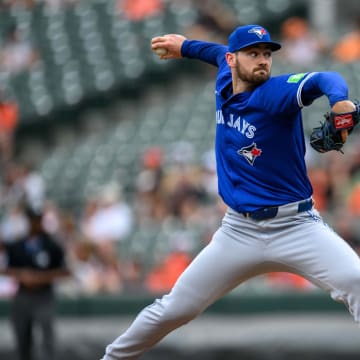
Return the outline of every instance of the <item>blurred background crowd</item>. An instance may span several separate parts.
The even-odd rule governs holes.
[[[283,49],[274,55],[273,73],[330,70],[337,70],[348,80],[352,98],[360,98],[360,12],[357,1],[254,0],[3,0],[0,10],[0,238],[2,243],[13,243],[29,235],[29,223],[24,210],[29,207],[42,212],[42,226],[64,247],[72,276],[59,284],[58,291],[64,296],[132,293],[137,294],[166,292],[199,250],[205,246],[220,223],[226,207],[218,197],[213,144],[215,127],[213,91],[214,68],[184,61],[162,62],[150,52],[150,38],[165,33],[180,33],[192,38],[225,43],[232,28],[245,23],[259,23],[270,29],[273,38],[283,43]],[[326,220],[356,251],[360,251],[360,152],[359,131],[354,131],[342,153],[317,154],[309,147],[307,159],[316,205]],[[254,280],[243,288],[249,291],[315,291],[314,287],[302,278],[287,274],[270,274]],[[306,133],[319,124],[329,107],[326,101],[318,100],[309,113],[304,109],[304,126]],[[12,278],[1,276],[0,297],[11,297],[17,287]]]

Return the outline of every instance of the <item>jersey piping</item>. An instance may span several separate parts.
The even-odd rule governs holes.
[[[304,106],[304,105],[301,98],[301,94],[303,87],[308,80],[318,72],[311,72],[313,73],[309,73],[306,77],[301,83],[297,91],[297,100],[299,107],[303,108]]]

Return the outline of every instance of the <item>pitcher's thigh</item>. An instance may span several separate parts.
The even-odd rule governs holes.
[[[315,229],[313,244],[315,251],[317,262],[312,265],[309,269],[310,275],[315,276],[317,280],[320,280],[325,286],[329,285],[332,290],[337,290],[340,292],[349,292],[350,288],[351,287],[360,282],[360,261],[359,257],[346,241],[337,234],[329,227],[325,224],[319,224]]]
[[[289,265],[293,269],[317,285],[329,292],[334,300],[342,301],[349,307],[354,316],[356,321],[360,321],[360,259],[358,255],[349,245],[349,244],[324,223],[320,221],[312,223],[306,223],[293,240],[292,245],[295,249],[287,259]]]
[[[235,237],[220,228],[214,235],[212,240],[198,255],[180,277],[169,295],[171,299],[185,304],[189,301],[192,303],[186,305],[195,307],[194,311],[201,311],[246,279],[248,274],[252,271],[256,271],[256,267],[262,262],[263,258],[262,251],[254,241],[243,241],[242,238]]]

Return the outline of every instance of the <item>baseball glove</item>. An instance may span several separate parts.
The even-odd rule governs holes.
[[[360,121],[360,105],[359,101],[355,100],[354,103],[356,110],[352,112],[339,114],[331,111],[331,112],[324,115],[325,121],[321,123],[321,127],[314,127],[310,136],[310,144],[317,152],[324,153],[333,150],[339,151],[343,153],[342,149],[347,139],[348,134],[350,134],[354,128]]]

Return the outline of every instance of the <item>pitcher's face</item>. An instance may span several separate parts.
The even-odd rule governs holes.
[[[234,67],[237,77],[242,81],[249,83],[253,85],[259,85],[269,79],[271,74],[272,58],[272,52],[268,45],[264,44],[258,44],[255,46],[251,46],[238,51],[234,55]]]

